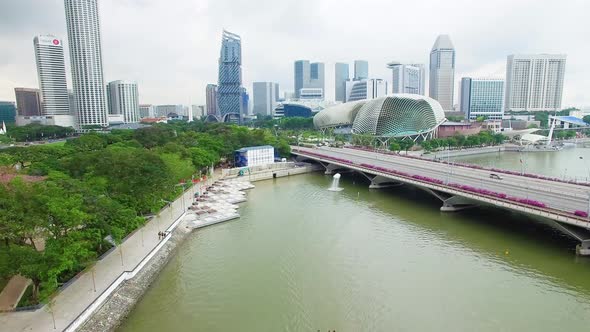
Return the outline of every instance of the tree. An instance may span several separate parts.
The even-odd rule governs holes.
[[[105,135],[94,133],[86,134],[79,137],[75,139],[71,139],[66,142],[66,146],[70,146],[77,151],[81,152],[96,151],[103,149],[107,146],[107,141]]]
[[[400,149],[401,151],[401,145],[395,140],[390,143],[389,148],[391,151],[395,151],[399,153]]]
[[[583,121],[588,124],[590,124],[590,115],[587,115],[583,117]]]
[[[412,148],[415,144],[413,140],[409,139],[402,139],[398,141],[399,146],[400,144],[401,149],[405,151],[407,155],[408,150]]]

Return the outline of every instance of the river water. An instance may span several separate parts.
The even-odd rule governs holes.
[[[332,181],[331,177],[316,173],[254,183],[256,188],[248,192],[248,202],[241,205],[241,219],[196,231],[182,245],[119,331],[436,331],[588,331],[590,327],[590,259],[575,256],[573,249],[576,243],[538,220],[521,215],[490,208],[478,208],[455,213],[439,213],[440,202],[420,190],[405,187],[368,191],[368,183],[359,176],[343,175],[339,184],[345,189],[340,192],[327,191]],[[556,175],[565,170],[583,177],[587,169],[580,165],[579,155],[590,157],[590,150],[574,149],[553,153],[527,153],[527,171]],[[461,161],[516,169],[521,167],[519,154],[506,153],[501,156],[491,155],[457,158]]]

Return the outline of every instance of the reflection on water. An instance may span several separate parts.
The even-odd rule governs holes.
[[[590,260],[575,257],[572,250],[574,242],[531,218],[490,208],[474,209],[452,214],[439,213],[440,202],[421,191],[403,187],[381,190],[367,190],[368,185],[362,178],[344,174],[339,184],[344,190],[338,193],[327,193],[332,177],[314,174],[256,183],[257,188],[249,192],[249,200],[241,209],[242,219],[197,231],[186,241],[120,330],[131,331],[324,331],[458,330],[463,331],[531,330],[546,331],[564,330],[583,331],[590,325]]]

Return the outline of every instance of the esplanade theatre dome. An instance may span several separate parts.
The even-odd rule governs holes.
[[[341,104],[321,111],[314,118],[314,124],[318,129],[335,128],[347,126],[351,126],[353,134],[366,134],[378,137],[402,137],[425,136],[432,132],[446,120],[442,106],[435,100],[425,96],[413,94],[394,94],[370,100],[364,100]]]

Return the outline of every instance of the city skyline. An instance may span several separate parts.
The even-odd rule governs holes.
[[[565,13],[582,13],[589,5],[578,3],[549,4],[541,8],[530,9],[527,2],[512,4],[515,9],[502,22],[518,21],[521,16],[535,17],[526,23],[507,23],[506,29],[494,29],[493,21],[506,16],[503,11],[483,5],[462,4],[451,2],[443,6],[430,1],[423,1],[418,4],[442,10],[448,16],[444,18],[428,16],[432,23],[406,35],[390,36],[387,43],[383,43],[380,36],[367,34],[365,30],[339,36],[335,33],[342,28],[340,23],[323,24],[305,18],[303,10],[288,2],[262,14],[239,5],[235,12],[247,12],[261,19],[273,16],[289,15],[300,18],[311,24],[308,29],[318,32],[311,35],[299,33],[288,27],[264,30],[234,15],[224,19],[222,14],[231,8],[229,2],[221,2],[214,6],[180,1],[173,9],[149,0],[140,4],[121,3],[110,0],[100,0],[103,59],[106,81],[123,78],[137,81],[142,88],[139,96],[142,103],[162,104],[166,103],[205,104],[205,85],[216,81],[219,34],[224,28],[239,34],[247,41],[243,49],[244,86],[249,89],[254,81],[276,81],[283,87],[282,91],[293,91],[292,65],[295,60],[309,58],[326,64],[326,99],[334,99],[334,63],[356,59],[368,59],[372,77],[390,80],[390,71],[385,66],[392,58],[404,63],[428,63],[429,50],[437,34],[450,34],[458,54],[455,77],[455,105],[460,78],[468,76],[487,77],[505,76],[506,56],[512,54],[562,53],[568,55],[562,107],[590,105],[590,97],[586,96],[587,87],[584,62],[589,47],[579,42],[587,26],[582,20],[566,19]],[[12,4],[2,13],[11,13],[11,17],[2,14],[0,34],[8,43],[7,54],[2,55],[3,76],[0,80],[0,100],[14,100],[14,87],[37,88],[34,57],[31,51],[30,39],[37,34],[66,35],[65,19],[62,0],[38,2],[30,0]],[[194,13],[199,20],[190,23],[182,22],[171,27],[151,27],[143,15],[160,14],[167,18],[186,12]],[[459,22],[457,9],[478,13],[483,6],[487,15],[477,22]],[[339,9],[346,18],[356,13],[352,4],[345,1]],[[269,52],[268,39],[285,47],[283,52]],[[551,18],[556,24],[551,27],[540,26],[534,22]],[[65,54],[69,85],[71,87],[69,54]],[[380,24],[392,27],[406,24],[405,20]],[[368,13],[374,22],[386,13]],[[313,16],[320,15],[327,10],[323,4]],[[384,2],[370,1],[372,5],[389,6]],[[163,57],[172,58],[176,61],[162,61]],[[146,43],[142,36],[150,36],[150,41]],[[132,23],[121,18],[130,16]]]

